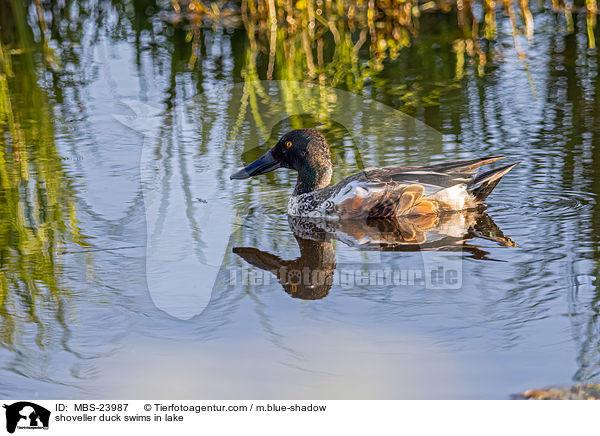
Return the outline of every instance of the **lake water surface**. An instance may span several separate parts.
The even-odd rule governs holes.
[[[426,16],[413,43],[358,86],[350,80],[329,81],[337,72],[325,72],[321,81],[288,76],[280,63],[270,75],[268,51],[252,58],[253,49],[245,31],[234,23],[199,28],[191,40],[186,26],[174,26],[168,16],[169,4],[135,0],[130,8],[103,1],[79,8],[68,2],[48,10],[50,49],[39,48],[39,30],[3,32],[2,47],[14,73],[6,78],[8,103],[0,121],[0,270],[0,391],[7,398],[300,398],[503,399],[529,388],[600,381],[600,50],[590,49],[584,26],[569,34],[559,16],[541,6],[534,10],[535,33],[532,40],[517,34],[518,52],[508,19],[499,17],[497,39],[487,48],[489,59],[482,75],[475,64],[457,62],[455,15]],[[351,245],[370,229],[339,229],[335,237],[322,239],[287,218],[286,205],[296,178],[284,170],[240,182],[228,176],[266,151],[287,129],[320,127],[333,147],[334,181],[365,168],[389,165],[420,165],[500,154],[519,165],[507,174],[489,198],[486,214],[454,223],[403,227],[403,245],[383,251]],[[289,259],[288,270],[317,269],[330,278],[332,284],[306,289],[262,270]],[[431,271],[455,271],[432,284]],[[359,64],[369,62],[369,52],[359,51]],[[199,57],[192,59],[192,44],[199,41]],[[31,10],[23,7],[26,23],[32,24]]]

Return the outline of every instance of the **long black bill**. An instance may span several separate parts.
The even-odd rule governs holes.
[[[244,179],[248,178],[252,176],[263,174],[274,170],[280,167],[280,163],[273,158],[271,151],[267,151],[264,155],[237,172],[230,176],[230,179]]]

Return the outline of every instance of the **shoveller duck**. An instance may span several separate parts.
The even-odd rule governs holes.
[[[232,175],[230,179],[244,179],[269,172],[281,167],[296,170],[298,174],[298,180],[288,204],[288,214],[292,216],[337,220],[406,217],[436,214],[472,209],[479,207],[505,174],[519,162],[478,174],[473,173],[480,167],[504,158],[504,156],[490,157],[422,166],[371,168],[352,175],[331,186],[332,164],[329,146],[325,138],[315,129],[297,129],[284,134],[274,147],[258,159]]]

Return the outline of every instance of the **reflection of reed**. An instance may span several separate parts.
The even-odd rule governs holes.
[[[23,320],[37,322],[40,328],[39,342],[44,341],[44,314],[39,312],[42,303],[51,304],[57,311],[61,311],[61,298],[68,293],[60,284],[61,270],[61,258],[57,254],[66,241],[84,244],[77,222],[73,193],[65,179],[60,159],[55,146],[51,112],[44,93],[38,84],[34,67],[34,49],[26,22],[18,22],[18,18],[25,19],[25,8],[15,0],[12,5],[18,37],[17,42],[13,41],[15,34],[0,33],[0,136],[4,142],[0,148],[0,265],[2,272],[0,279],[0,320],[2,324],[0,343],[11,344],[17,342],[16,334]],[[44,59],[49,59],[50,53],[48,46],[43,44]],[[18,54],[18,62],[13,65],[11,53]],[[5,44],[7,40],[12,43],[10,47]],[[45,23],[40,23],[44,29]]]
[[[300,0],[295,2],[280,0],[241,0],[239,11],[221,2],[212,2],[209,7],[200,0],[172,0],[177,21],[187,17],[191,27],[188,39],[193,47],[189,63],[190,68],[196,62],[200,39],[200,27],[207,22],[220,22],[236,26],[239,21],[223,21],[239,14],[249,39],[246,74],[253,77],[256,73],[257,56],[264,56],[267,60],[266,79],[313,80],[333,86],[347,86],[352,89],[359,89],[365,81],[382,71],[384,60],[397,58],[402,49],[411,45],[412,40],[420,33],[430,33],[429,29],[420,27],[419,18],[426,13],[451,13],[456,15],[458,32],[455,36],[454,49],[457,57],[456,76],[462,77],[466,56],[471,59],[480,74],[484,72],[488,54],[481,48],[480,39],[491,41],[497,37],[496,15],[499,8],[508,16],[518,56],[524,57],[518,36],[523,34],[531,44],[534,34],[534,19],[527,0],[480,1],[458,0],[454,1],[440,0],[430,1],[406,0],[398,2],[390,0],[366,0],[362,1],[344,0]],[[591,49],[595,47],[594,29],[598,10],[596,0],[586,0],[588,44]],[[555,13],[564,15],[569,32],[574,32],[573,5],[563,0],[553,0],[552,6]],[[368,50],[367,60],[359,60],[359,53]]]

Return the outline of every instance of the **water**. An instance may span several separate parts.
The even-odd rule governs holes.
[[[297,82],[269,81],[269,56],[259,55],[251,62],[251,45],[243,29],[226,25],[198,29],[200,53],[190,70],[193,38],[186,40],[187,28],[171,24],[168,5],[139,0],[124,8],[107,2],[53,5],[46,17],[52,44],[44,51],[32,10],[26,14],[26,38],[17,39],[3,24],[2,48],[15,74],[7,78],[10,107],[0,119],[2,149],[0,207],[0,291],[0,390],[5,397],[38,398],[269,398],[503,398],[532,387],[599,381],[600,357],[598,317],[600,152],[600,107],[599,50],[588,48],[584,16],[576,16],[577,30],[569,35],[560,16],[540,7],[534,10],[535,34],[531,44],[520,34],[518,56],[508,19],[498,18],[498,38],[491,47],[483,76],[468,58],[460,71],[452,48],[457,36],[452,14],[425,17],[417,39],[364,82],[338,81],[336,89],[312,87],[289,65],[276,63],[272,79],[293,79]],[[298,242],[284,210],[295,178],[283,170],[246,181],[229,181],[229,175],[264,152],[281,132],[309,124],[321,125],[332,146],[336,180],[370,166],[429,163],[491,155],[505,155],[508,162],[520,161],[490,196],[486,217],[447,240],[433,229],[410,234],[416,239],[427,238],[420,253],[409,243],[391,251],[361,250],[343,243],[366,229],[339,229],[333,240]],[[333,284],[308,291],[284,283],[255,264],[288,261],[288,269],[301,270],[307,265],[330,275]],[[360,281],[376,271],[430,271],[440,266],[458,271],[459,285]],[[361,49],[360,60],[367,62],[370,52]],[[440,31],[425,31],[435,23]]]

